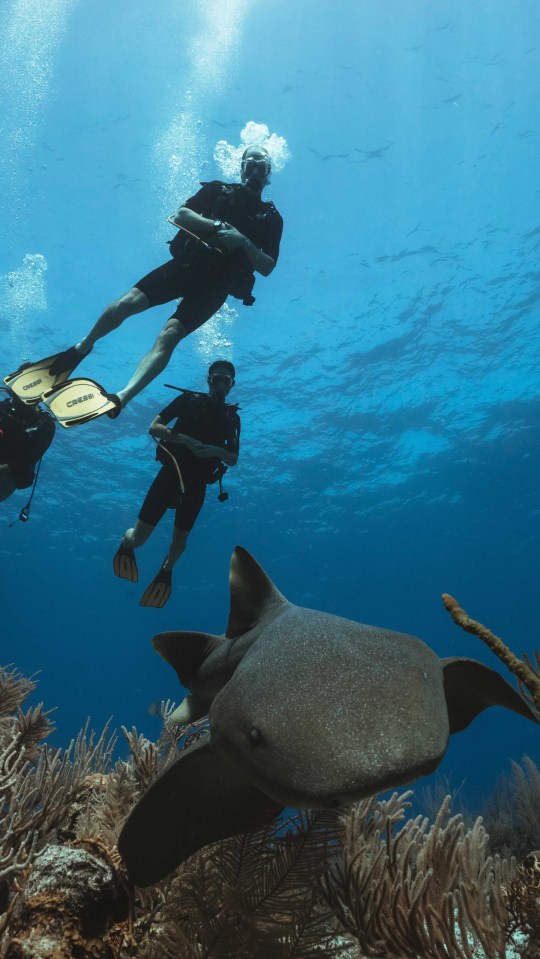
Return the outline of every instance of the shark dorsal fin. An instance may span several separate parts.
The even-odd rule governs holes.
[[[165,632],[157,635],[153,638],[152,643],[157,652],[169,663],[176,672],[183,686],[190,689],[192,678],[199,668],[201,664],[220,642],[219,638],[211,634],[199,632],[178,631],[176,632]]]
[[[271,609],[287,604],[287,600],[277,589],[262,568],[245,548],[238,546],[234,550],[231,560],[229,579],[230,589],[230,612],[226,634],[227,638],[235,638],[253,628]]]

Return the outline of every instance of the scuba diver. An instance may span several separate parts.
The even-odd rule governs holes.
[[[25,489],[35,485],[41,459],[51,444],[55,433],[55,423],[50,414],[36,405],[28,406],[8,389],[1,389],[6,395],[0,402],[0,501],[7,499],[17,489]],[[22,511],[19,518],[26,521],[32,496]]]
[[[134,527],[126,531],[113,561],[114,574],[133,583],[139,580],[134,550],[146,542],[168,508],[176,510],[173,534],[169,550],[159,571],[143,594],[140,606],[162,608],[171,596],[173,567],[184,551],[189,534],[204,503],[207,485],[219,481],[221,493],[218,498],[223,501],[229,497],[221,489],[221,478],[228,467],[236,465],[239,453],[240,420],[237,405],[224,403],[235,382],[235,368],[228,360],[217,360],[210,365],[207,376],[208,392],[202,393],[185,390],[157,415],[149,427],[149,432],[158,442],[156,458],[162,465],[147,494]],[[166,425],[173,419],[177,419],[172,429]]]
[[[278,259],[283,221],[274,204],[261,198],[263,188],[269,181],[272,160],[263,147],[251,146],[243,152],[241,164],[241,183],[203,182],[199,191],[182,205],[170,220],[179,231],[169,244],[172,258],[141,279],[126,293],[107,307],[90,332],[75,345],[65,351],[35,363],[25,364],[3,381],[27,401],[38,401],[45,394],[44,400],[64,426],[77,425],[104,414],[113,418],[166,367],[177,344],[212,317],[230,294],[250,306],[253,302],[254,271],[266,277],[272,272]],[[119,327],[127,317],[181,297],[181,301],[163,328],[150,352],[142,359],[126,385],[116,393],[108,393],[92,380],[66,380],[99,340]]]

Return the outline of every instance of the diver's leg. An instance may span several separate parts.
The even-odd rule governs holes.
[[[190,531],[203,504],[206,490],[206,483],[198,479],[192,486],[191,477],[185,477],[186,489],[180,498],[176,509],[175,526],[172,540],[169,551],[156,575],[145,591],[140,602],[140,606],[150,606],[161,608],[165,605],[171,595],[172,587],[172,571],[175,564],[184,551]]]
[[[118,391],[117,395],[123,408],[135,396],[139,393],[157,376],[165,369],[176,346],[187,335],[183,326],[175,317],[171,317],[165,325],[149,353],[141,360],[134,373],[124,388]]]
[[[177,495],[177,481],[174,483],[168,472],[163,467],[158,473],[147,494],[134,527],[130,528],[125,532],[120,545],[113,559],[113,568],[115,575],[132,582],[138,582],[138,571],[134,551],[146,542],[165,513],[171,500],[171,496]]]
[[[169,552],[161,568],[166,571],[172,570],[175,564],[184,551],[187,544],[188,537],[203,506],[206,493],[206,483],[202,480],[198,479],[194,481],[186,471],[184,471],[185,492],[181,497],[176,509],[174,530]]]
[[[167,571],[171,570],[184,551],[186,546],[189,534],[189,531],[178,529],[175,525],[169,552],[161,568]]]
[[[146,294],[134,286],[125,294],[118,299],[109,304],[89,333],[76,345],[77,351],[84,355],[91,351],[96,341],[102,338],[120,326],[126,318],[149,309],[150,302]]]
[[[128,292],[108,306],[88,335],[76,345],[76,349],[82,353],[87,353],[92,349],[95,342],[120,326],[127,317],[144,311],[151,307],[163,304],[175,299],[183,293],[183,276],[174,260],[169,260],[140,279]]]
[[[64,374],[70,375],[73,371],[92,350],[95,342],[115,329],[129,316],[147,309],[151,305],[148,297],[135,286],[128,292],[108,306],[88,335],[75,345],[51,358],[50,373],[58,377]]]
[[[155,529],[156,526],[137,519],[135,526],[126,530],[121,543],[121,547],[135,549],[145,544]]]
[[[9,467],[6,463],[5,464],[0,465],[0,501],[7,499],[15,490],[17,488],[13,476]]]
[[[227,291],[222,287],[217,288],[210,286],[185,295],[175,312],[166,323],[152,349],[141,361],[126,386],[116,393],[123,407],[165,369],[175,348],[180,341],[211,318],[223,304],[227,296]]]
[[[135,526],[126,530],[121,543],[121,547],[135,549],[143,545],[149,538],[167,510],[170,503],[178,494],[178,481],[176,475],[172,476],[172,471],[162,467],[157,474],[148,491],[140,510]]]

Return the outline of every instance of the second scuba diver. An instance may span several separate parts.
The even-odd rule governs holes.
[[[149,427],[149,433],[159,441],[155,456],[162,465],[147,494],[134,527],[127,529],[113,561],[114,572],[119,577],[134,582],[139,580],[134,550],[146,542],[168,509],[175,509],[174,529],[169,551],[159,571],[145,591],[140,602],[142,606],[162,608],[170,597],[172,585],[172,569],[186,547],[187,539],[204,502],[207,485],[220,479],[227,467],[235,466],[239,455],[240,420],[236,405],[224,403],[235,382],[235,368],[228,360],[218,360],[210,365],[207,378],[208,394],[185,390],[157,415]],[[177,419],[172,429],[167,426],[173,419]]]
[[[5,389],[6,397],[0,401],[0,501],[8,498],[17,489],[25,489],[33,486],[36,476],[36,467],[52,442],[55,432],[55,423],[50,414],[37,406],[30,406],[21,401],[13,392]],[[28,519],[23,514],[28,505],[21,512],[20,519]]]

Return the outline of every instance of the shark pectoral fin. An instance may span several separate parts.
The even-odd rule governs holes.
[[[279,592],[265,572],[248,551],[238,545],[232,554],[229,577],[230,593],[230,611],[226,635],[229,639],[243,634],[255,626],[272,607],[276,608],[288,603],[284,596]]]
[[[219,645],[220,641],[219,637],[207,633],[184,631],[160,633],[153,638],[152,643],[157,652],[171,665],[176,672],[183,686],[189,688],[193,677],[209,654]]]
[[[206,736],[187,748],[147,791],[134,808],[125,823],[119,836],[118,847],[132,880],[137,886],[145,887],[158,882],[174,870],[180,863],[205,846],[225,838],[259,828],[272,820],[283,809],[249,782],[238,768],[227,763],[211,745],[210,736]]]
[[[490,706],[502,706],[518,713],[534,722],[538,722],[537,718],[521,695],[497,672],[477,661],[463,658],[449,658],[441,660],[443,668],[444,684],[451,734],[462,730],[467,727],[478,714]]]
[[[209,707],[203,701],[193,694],[189,694],[171,714],[168,721],[173,724],[178,725],[188,725],[207,715]]]

